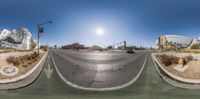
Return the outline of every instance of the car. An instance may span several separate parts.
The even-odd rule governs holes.
[[[130,54],[137,53],[132,50],[134,49],[127,49],[126,52],[128,53],[132,53]]]

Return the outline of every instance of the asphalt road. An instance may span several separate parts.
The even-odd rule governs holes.
[[[200,95],[200,90],[193,90],[183,89],[172,86],[164,81],[160,78],[157,72],[150,56],[149,56],[145,67],[141,75],[137,81],[130,86],[119,90],[102,92],[95,92],[79,90],[71,87],[64,83],[56,72],[51,57],[47,58],[47,59],[45,63],[44,69],[36,81],[26,87],[14,90],[0,90],[0,99],[199,99]],[[53,72],[49,79],[48,79],[46,74],[44,70],[47,69],[49,64],[52,70],[53,68]]]
[[[129,82],[138,74],[142,67],[144,63],[147,56],[147,53],[142,52],[134,54],[129,54],[122,52],[112,52],[108,53],[104,52],[86,52],[67,50],[51,50],[52,55],[56,65],[59,71],[64,78],[68,81],[76,85],[87,88],[108,88],[113,87],[120,86]]]

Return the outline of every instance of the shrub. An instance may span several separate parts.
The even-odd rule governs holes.
[[[7,62],[9,63],[13,63],[14,66],[19,66],[20,64],[20,59],[16,57],[10,56],[12,57],[7,58]]]
[[[14,66],[19,66],[20,65],[20,61],[17,59],[13,62]]]
[[[11,55],[8,59],[7,57],[7,62],[9,63],[13,63],[14,59],[13,55],[12,57]]]
[[[191,47],[191,49],[199,49],[200,47],[198,44],[193,44]]]
[[[34,59],[38,57],[40,55],[36,52],[33,52],[31,55],[32,59]]]
[[[174,56],[170,55],[162,54],[164,55],[157,55],[157,56],[160,60],[165,66],[169,66],[173,64],[177,64],[178,62],[178,58]]]
[[[30,66],[33,62],[37,61],[37,57],[40,55],[36,52],[31,53],[33,54],[27,55],[16,57],[14,57],[12,56],[6,59],[8,63],[13,63],[14,66],[19,66],[22,62],[23,66],[22,64],[23,67],[27,67],[27,63],[26,65],[24,65],[27,61]]]
[[[44,51],[47,51],[48,49],[48,45],[41,45],[40,48],[41,49]]]
[[[31,62],[27,63],[30,65],[33,63]]]
[[[186,60],[191,61],[193,60],[193,58],[190,54],[189,56],[186,56]]]
[[[187,64],[189,62],[188,59],[187,61],[185,57],[183,60],[183,66]]]
[[[29,66],[25,64],[21,65],[24,67],[28,67]]]

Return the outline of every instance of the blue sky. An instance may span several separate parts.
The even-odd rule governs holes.
[[[27,27],[32,33],[36,39],[36,28],[38,23],[42,23],[49,20],[53,20],[53,24],[45,25],[45,34],[41,39],[43,43],[48,43],[52,45],[56,44],[58,45],[69,44],[75,42],[80,42],[88,46],[95,44],[106,46],[111,44],[114,42],[118,42],[126,40],[128,44],[150,46],[154,46],[155,41],[160,35],[167,34],[173,34],[189,36],[197,39],[200,35],[200,0],[0,0],[0,29],[6,28],[11,29],[19,27]],[[105,32],[104,35],[98,36],[95,31],[99,27],[103,28]]]

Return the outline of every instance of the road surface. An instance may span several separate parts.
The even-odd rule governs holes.
[[[60,72],[63,77],[68,81],[76,85],[87,88],[108,88],[113,87],[120,86],[129,82],[134,79],[141,69],[143,65],[147,56],[147,53],[142,52],[134,54],[128,54],[124,52],[112,52],[108,53],[104,52],[86,52],[67,50],[52,50],[50,51],[52,55],[59,72]]]
[[[145,67],[141,75],[137,81],[130,86],[119,90],[106,92],[97,92],[85,91],[76,89],[69,86],[63,82],[55,71],[54,64],[53,66],[52,58],[47,58],[44,68],[41,74],[35,82],[26,87],[20,89],[12,90],[0,90],[0,99],[103,99],[155,99],[199,99],[200,95],[200,91],[198,90],[190,90],[178,88],[170,85],[162,80],[159,76],[157,72],[150,56],[149,56]],[[48,67],[49,64],[54,71],[53,72],[49,80],[47,77],[45,72],[45,68],[49,68]]]

